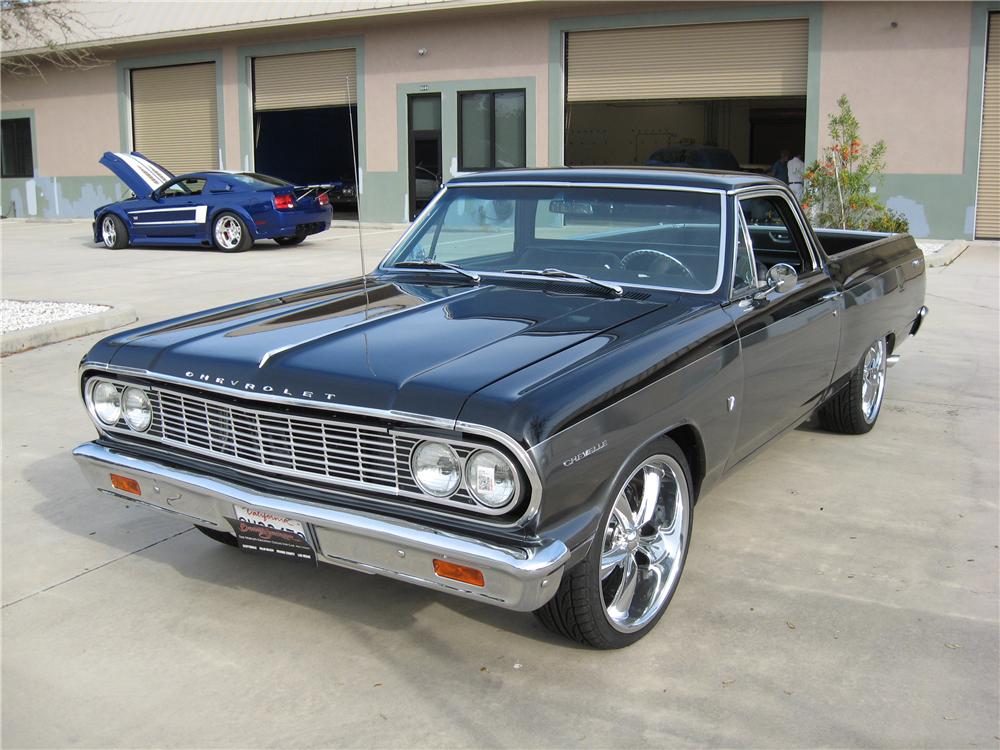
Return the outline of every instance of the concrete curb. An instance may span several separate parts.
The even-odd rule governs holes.
[[[119,327],[136,321],[138,317],[133,307],[128,305],[117,305],[108,310],[93,314],[50,323],[3,334],[0,340],[0,356],[6,356],[27,350]]]
[[[940,251],[930,254],[927,258],[927,263],[928,267],[938,267],[947,266],[954,262],[971,244],[971,240],[953,240],[945,245]]]

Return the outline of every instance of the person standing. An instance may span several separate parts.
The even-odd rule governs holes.
[[[805,166],[800,154],[796,153],[794,157],[788,161],[786,167],[789,187],[798,201],[802,202],[804,195],[803,175]]]
[[[783,182],[788,183],[788,173],[787,166],[790,156],[790,151],[782,149],[780,152],[778,160],[773,164],[769,172],[769,175],[783,181]]]

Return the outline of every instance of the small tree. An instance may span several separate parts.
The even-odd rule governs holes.
[[[831,144],[823,149],[820,159],[810,164],[804,173],[806,185],[802,206],[816,226],[877,231],[899,232],[908,230],[908,223],[904,216],[884,206],[871,188],[881,185],[885,162],[886,145],[881,139],[869,147],[861,142],[859,125],[845,94],[838,99],[839,113],[829,116],[828,129]]]
[[[0,58],[0,66],[5,74],[20,75],[42,75],[44,65],[72,69],[87,69],[106,64],[90,48],[72,46],[70,42],[94,36],[86,19],[77,9],[81,6],[62,0],[0,0],[0,37],[4,51]],[[21,54],[21,50],[32,50],[31,54]]]

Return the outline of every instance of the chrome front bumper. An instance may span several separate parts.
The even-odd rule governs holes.
[[[103,447],[95,443],[85,443],[72,452],[87,477],[98,491],[135,503],[140,503],[182,517],[196,524],[229,532],[231,527],[227,519],[235,517],[233,503],[297,520],[309,528],[318,560],[372,574],[379,574],[513,610],[530,611],[539,608],[555,594],[571,552],[561,540],[549,540],[538,547],[502,546],[420,525],[360,512],[323,506],[287,497],[262,494],[254,490]],[[475,568],[483,572],[484,585],[480,587],[436,576],[433,566],[434,558]],[[112,487],[111,472],[137,480],[141,490],[140,497]]]

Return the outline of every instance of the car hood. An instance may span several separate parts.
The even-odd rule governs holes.
[[[127,153],[105,152],[98,162],[106,167],[131,189],[138,198],[148,198],[154,190],[174,178],[174,174],[137,152]]]
[[[456,419],[467,398],[478,390],[518,370],[623,323],[664,306],[664,299],[609,298],[579,292],[576,285],[468,286],[369,279],[367,289],[360,280],[252,302],[139,329],[107,340],[112,365],[138,369],[225,391],[263,393],[323,403]]]

